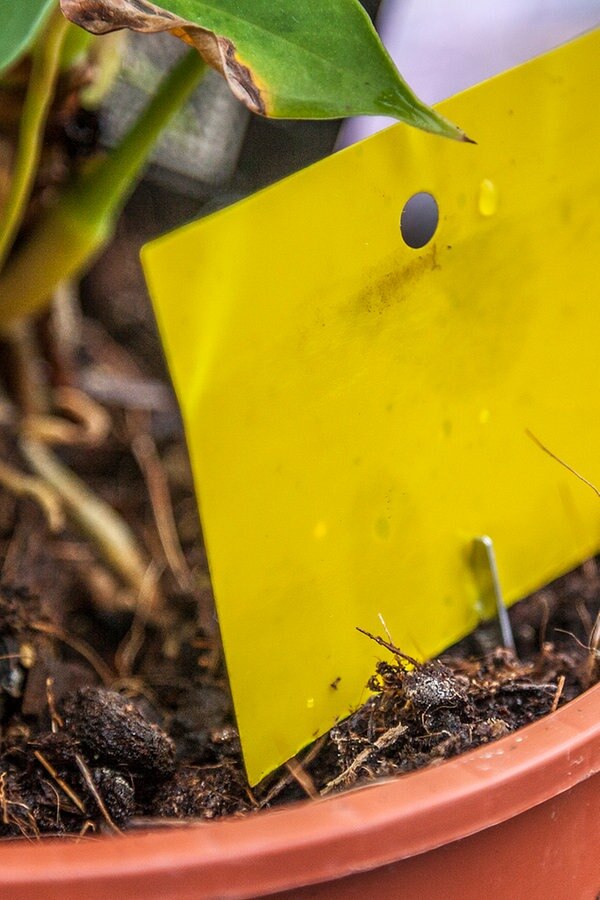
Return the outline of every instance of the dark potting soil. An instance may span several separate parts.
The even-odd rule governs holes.
[[[117,658],[132,624],[130,617],[88,607],[87,617],[60,573],[65,553],[42,562],[53,546],[32,503],[13,504],[14,522],[5,549],[0,604],[0,708],[2,728],[0,750],[0,835],[5,837],[114,832],[128,828],[248,813],[280,803],[340,790],[374,778],[400,774],[438,762],[512,732],[569,701],[598,678],[598,656],[585,647],[599,608],[600,576],[594,560],[513,608],[511,615],[521,658],[494,646],[493,626],[484,627],[440,658],[420,665],[382,638],[364,635],[381,646],[381,659],[370,683],[373,695],[361,709],[252,791],[245,781],[230,702],[220,661],[209,658],[214,648],[198,627],[183,629],[178,648],[165,651],[164,635],[156,625],[146,627],[137,670],[119,678]],[[40,583],[52,578],[64,593],[67,620],[53,615],[43,596],[18,583],[16,572],[26,558],[37,567]],[[182,621],[190,613],[179,597]]]

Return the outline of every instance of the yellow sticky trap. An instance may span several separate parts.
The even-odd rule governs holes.
[[[186,427],[248,776],[253,783],[367,698],[364,686],[379,651],[354,629],[380,630],[380,612],[396,644],[410,655],[433,655],[474,628],[481,616],[477,580],[471,566],[473,538],[485,534],[493,539],[506,598],[511,603],[596,551],[600,545],[600,503],[590,490],[544,453],[526,434],[527,429],[591,480],[600,485],[600,243],[599,88],[600,30],[440,104],[440,110],[476,138],[478,146],[466,146],[397,126],[312,167],[248,200],[152,243],[144,250],[144,264]],[[407,200],[420,191],[434,196],[440,222],[432,240],[420,250],[406,246],[398,224]]]

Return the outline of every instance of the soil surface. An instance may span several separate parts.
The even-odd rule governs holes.
[[[188,464],[175,405],[167,386],[148,373],[96,323],[82,318],[70,376],[101,404],[111,424],[96,441],[86,434],[73,434],[74,416],[53,408],[54,422],[62,422],[64,439],[53,447],[56,456],[127,521],[151,562],[157,586],[151,604],[142,604],[101,559],[95,546],[72,523],[53,532],[39,503],[0,485],[0,837],[99,833],[229,815],[249,814],[276,804],[337,791],[377,777],[399,774],[432,764],[512,732],[564,704],[598,680],[598,653],[587,648],[600,607],[600,572],[594,560],[510,610],[520,658],[497,646],[496,627],[487,625],[438,660],[419,665],[381,637],[365,636],[381,645],[381,659],[371,680],[372,696],[365,706],[252,790],[245,780],[222,656]],[[0,457],[18,471],[26,471],[22,440],[24,423],[9,392],[0,397]],[[65,368],[58,366],[53,383],[65,382]]]

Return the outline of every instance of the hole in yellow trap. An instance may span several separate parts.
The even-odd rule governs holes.
[[[425,246],[433,237],[437,228],[439,220],[439,209],[435,199],[429,192],[418,192],[409,198],[403,208],[400,221],[400,229],[403,240],[410,248],[417,249]]]

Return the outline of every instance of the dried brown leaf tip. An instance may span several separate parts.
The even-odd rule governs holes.
[[[61,0],[61,11],[70,21],[95,34],[102,34],[121,29],[128,29],[148,33],[172,30],[186,21],[151,3],[141,0]]]
[[[61,0],[61,10],[70,21],[95,34],[103,34],[122,29],[145,33],[169,32],[195,48],[209,65],[225,77],[233,94],[251,110],[261,115],[268,113],[263,92],[250,68],[239,58],[235,44],[225,36],[216,34],[200,25],[144,0],[72,0]]]

